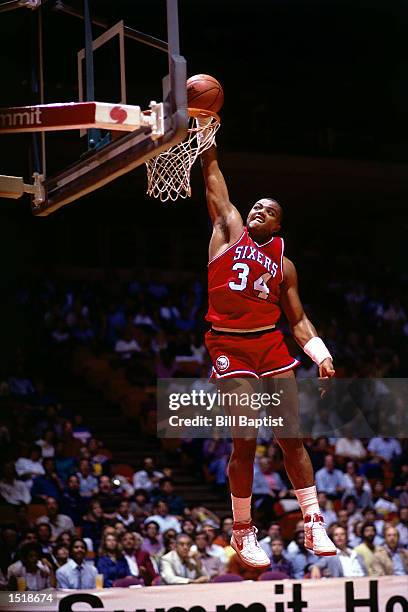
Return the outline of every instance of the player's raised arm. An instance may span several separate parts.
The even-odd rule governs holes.
[[[240,214],[234,205],[230,202],[228,190],[222,173],[219,167],[217,159],[217,148],[214,146],[201,154],[201,160],[202,168],[206,189],[206,194],[207,204],[211,220],[213,224],[213,233],[210,241],[209,250],[209,255],[210,259],[220,254],[229,245],[238,240],[243,231],[243,222]]]
[[[292,333],[296,341],[310,358],[319,366],[320,377],[332,377],[335,373],[332,358],[322,340],[318,337],[316,329],[306,315],[299,297],[297,275],[294,264],[284,256],[283,263],[283,270],[284,278],[282,284],[280,300],[282,308],[289,322]]]

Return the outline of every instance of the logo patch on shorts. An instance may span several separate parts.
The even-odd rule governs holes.
[[[217,367],[220,371],[224,371],[228,369],[230,364],[230,362],[227,356],[223,355],[220,355],[216,360],[216,365]]]

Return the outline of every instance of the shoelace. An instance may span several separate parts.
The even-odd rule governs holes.
[[[244,531],[240,537],[242,537],[243,542],[247,544],[254,544],[255,547],[259,548],[259,544],[256,537],[257,529],[258,528],[254,527],[248,532]],[[237,533],[240,534],[239,530]]]

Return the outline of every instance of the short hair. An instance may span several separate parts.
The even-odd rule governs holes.
[[[158,523],[157,522],[153,520],[149,520],[149,521],[145,523],[145,528],[152,524],[156,527],[158,531],[160,531],[160,527]]]
[[[19,551],[22,561],[26,561],[30,552],[36,552],[41,559],[42,555],[42,551],[41,546],[37,543],[33,542],[29,542],[22,545]]]
[[[178,533],[176,537],[176,543],[177,545],[182,538],[187,538],[190,544],[192,543],[192,541],[191,537],[187,534],[183,533]]]
[[[40,528],[45,526],[48,530],[48,531],[51,536],[52,531],[51,527],[49,523],[44,521],[37,524],[35,528],[36,533],[38,534]]]
[[[70,545],[69,551],[71,556],[73,549],[74,545],[79,541],[83,543],[86,552],[88,551],[88,547],[86,542],[83,538],[79,537],[75,537],[72,541]]]
[[[277,541],[281,543],[283,545],[284,545],[284,541],[282,537],[278,536],[274,536],[276,537],[273,537],[271,541],[271,545],[275,542]]]
[[[171,477],[167,476],[165,476],[159,479],[159,487],[167,482],[173,485],[174,485],[174,481]]]
[[[370,521],[364,521],[361,527],[361,536],[364,537],[364,532],[367,527],[372,527],[376,534],[376,528],[374,523]]]

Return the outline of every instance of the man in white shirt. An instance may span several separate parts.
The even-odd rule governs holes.
[[[136,472],[133,477],[133,485],[135,489],[144,489],[147,491],[151,491],[154,487],[158,485],[159,480],[164,476],[162,472],[155,470],[154,462],[151,457],[146,457],[143,462],[144,469]]]
[[[178,520],[175,516],[168,514],[168,504],[161,500],[155,504],[154,509],[155,514],[154,514],[146,519],[145,522],[155,521],[159,525],[160,533],[164,533],[167,529],[174,529],[177,533],[181,533],[181,528],[180,524]]]
[[[335,468],[334,459],[333,455],[326,455],[324,463],[324,467],[317,471],[315,477],[317,490],[319,491],[325,492],[328,497],[333,498],[339,497],[344,490],[344,477],[342,472]]]
[[[19,478],[25,481],[30,490],[33,483],[33,478],[36,476],[40,476],[45,474],[41,459],[41,447],[33,444],[25,456],[18,458],[15,464],[16,472]]]
[[[75,536],[76,532],[72,519],[66,515],[58,513],[58,504],[55,498],[49,496],[46,501],[46,508],[47,514],[39,517],[35,523],[40,524],[45,523],[50,525],[52,533],[52,539],[55,540],[64,531],[68,531]]]
[[[402,451],[401,446],[398,440],[394,438],[382,437],[376,437],[371,439],[368,445],[368,451],[374,456],[379,457],[383,459],[388,462],[396,458],[401,455]]]
[[[25,504],[28,505],[31,501],[31,496],[28,488],[25,482],[16,479],[16,473],[14,463],[15,462],[9,461],[3,465],[3,476],[0,482],[0,495],[8,504],[15,505]]]
[[[363,558],[353,550],[347,546],[347,534],[344,527],[338,526],[332,531],[332,537],[337,549],[337,555],[329,557],[321,557],[311,568],[311,579],[317,579],[323,576],[328,577],[355,577],[366,576],[368,572]]]

